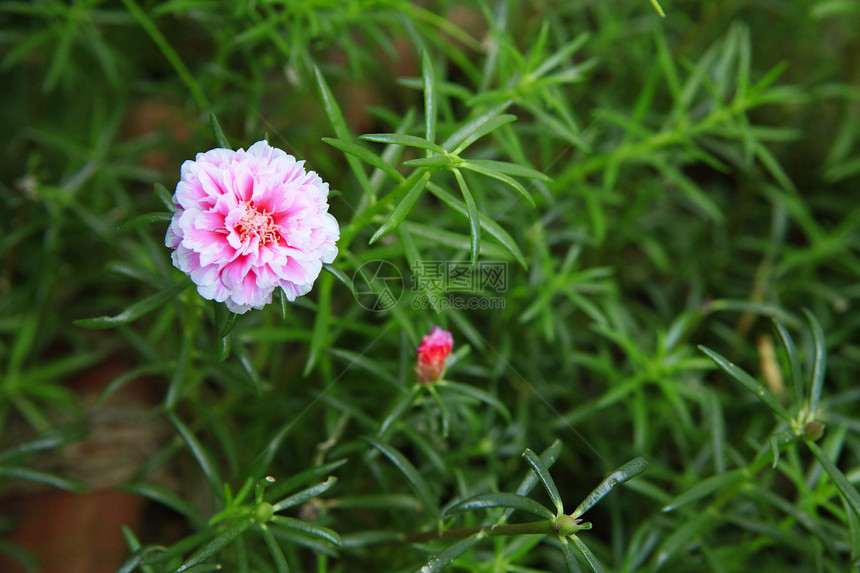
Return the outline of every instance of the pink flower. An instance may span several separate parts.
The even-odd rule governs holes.
[[[290,301],[309,292],[324,263],[331,263],[338,254],[339,223],[328,211],[328,185],[314,172],[304,170],[303,162],[260,140],[247,150],[214,149],[197,155],[194,161],[185,161],[181,167],[181,179],[177,185],[173,199],[176,209],[166,234],[165,246],[175,249],[171,256],[174,266],[188,274],[204,298],[226,303],[229,310],[241,314],[252,308],[259,309],[271,302],[273,290],[280,287]]]
[[[422,339],[422,343],[417,350],[418,355],[415,367],[415,376],[421,384],[428,384],[438,381],[443,375],[445,368],[445,362],[453,347],[453,338],[451,333],[435,325],[429,335],[425,335]]]

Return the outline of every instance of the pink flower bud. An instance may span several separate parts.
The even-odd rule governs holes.
[[[451,353],[453,346],[453,338],[451,333],[435,325],[429,335],[424,336],[421,344],[416,351],[418,355],[415,367],[415,374],[418,381],[422,384],[430,384],[439,380],[444,374],[446,357]]]

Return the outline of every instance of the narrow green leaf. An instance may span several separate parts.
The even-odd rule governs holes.
[[[552,180],[549,176],[537,170],[514,163],[502,161],[479,159],[470,159],[462,165],[477,166],[486,170],[513,176],[523,177],[531,179],[537,179],[548,182]]]
[[[544,58],[544,54],[547,47],[547,43],[550,29],[550,19],[543,19],[539,31],[532,41],[527,58],[522,67],[529,71],[530,75],[534,73],[533,71],[538,64],[538,61]]]
[[[568,538],[573,545],[580,551],[585,560],[595,573],[604,573],[604,569],[596,557],[588,548],[582,540],[575,535]]]
[[[771,450],[773,454],[773,460],[772,467],[776,468],[778,464],[780,456],[780,447],[795,442],[800,437],[796,431],[790,429],[770,435],[769,441],[771,446]]]
[[[415,573],[437,573],[441,571],[456,559],[467,552],[486,536],[483,532],[479,532],[461,540],[432,558]]]
[[[332,487],[337,482],[337,478],[333,476],[329,476],[326,480],[320,483],[290,496],[273,504],[273,508],[275,512],[302,504],[311,499],[320,495]]]
[[[661,69],[663,78],[676,107],[679,112],[684,111],[681,99],[681,83],[676,65],[671,51],[668,46],[664,33],[660,28],[656,28],[653,35],[656,46],[656,51],[657,61]],[[651,94],[649,94],[647,99],[651,99]],[[644,108],[637,106],[639,108],[644,112]]]
[[[171,212],[175,211],[176,207],[173,203],[172,195],[163,184],[159,183],[154,183],[154,192],[158,198],[167,209]]]
[[[489,121],[498,116],[511,105],[512,101],[507,101],[496,106],[481,114],[465,124],[441,144],[442,149],[450,151],[453,150],[459,146],[478,129]]]
[[[374,133],[360,136],[359,139],[381,143],[394,144],[430,150],[442,155],[446,155],[446,150],[433,142],[423,138],[406,134],[392,133]]]
[[[345,457],[331,462],[313,467],[282,480],[278,480],[267,492],[268,498],[276,498],[285,493],[293,490],[298,487],[302,487],[308,483],[315,482],[325,476],[329,476],[336,469],[342,466],[349,461]],[[255,476],[262,474],[255,474]]]
[[[432,155],[427,157],[408,160],[403,162],[404,165],[416,167],[443,168],[458,164],[458,159],[452,156],[438,155]]]
[[[150,223],[171,221],[172,213],[168,212],[154,212],[152,213],[143,214],[133,218],[118,226],[118,231],[124,231],[139,226]]]
[[[482,215],[479,218],[481,227],[507,249],[524,269],[528,268],[525,258],[513,238],[503,228],[490,218]],[[464,203],[437,185],[431,183],[427,186],[431,193],[463,216],[468,217],[468,209]]]
[[[191,350],[193,343],[191,331],[187,329],[183,334],[181,344],[178,353],[177,358],[172,370],[167,392],[164,401],[164,407],[169,412],[173,410],[186,389],[186,384],[189,374],[189,368],[191,360]]]
[[[567,43],[550,56],[535,69],[530,74],[532,79],[540,78],[565,61],[582,47],[588,40],[590,36],[586,31]]]
[[[784,170],[777,159],[773,155],[770,150],[758,141],[752,143],[756,156],[765,168],[783,189],[791,193],[796,193],[797,190],[792,180]]]
[[[135,0],[122,0],[129,11],[147,33],[173,67],[177,74],[186,86],[200,109],[209,109],[210,104],[201,87],[177,53],[168,42],[155,23]]]
[[[808,309],[802,310],[806,316],[811,328],[813,338],[814,350],[814,355],[811,386],[809,400],[809,411],[812,416],[817,415],[825,375],[827,354],[825,337],[820,324],[815,317]]]
[[[724,473],[726,470],[726,450],[729,440],[726,434],[725,421],[720,396],[716,391],[710,390],[706,393],[705,407],[706,417],[706,426],[709,427],[710,440],[714,467],[716,473]],[[647,407],[643,404],[643,417],[647,416]],[[637,397],[642,397],[642,393],[637,393]]]
[[[417,512],[421,510],[420,502],[411,494],[385,494],[369,494],[353,496],[342,496],[337,498],[336,507],[340,509],[359,509],[390,510],[394,509],[403,510],[409,512]]]
[[[437,101],[436,78],[432,61],[426,48],[421,54],[424,97],[425,117],[425,136],[427,140],[431,142],[435,141],[437,116]]]
[[[467,395],[487,404],[499,412],[507,421],[511,421],[511,415],[503,402],[488,392],[470,385],[457,383],[445,380],[437,383],[440,388],[450,389],[463,394]]]
[[[835,541],[831,533],[825,530],[824,523],[800,507],[796,505],[796,500],[783,497],[782,492],[778,493],[768,488],[758,486],[746,488],[740,492],[742,496],[755,500],[761,503],[770,505],[794,519],[800,525],[811,533],[818,541],[822,541],[834,555],[837,551]],[[735,498],[740,502],[741,497]],[[853,515],[849,510],[848,515]],[[855,546],[860,548],[860,544]]]
[[[556,509],[557,515],[563,514],[563,503],[557,488],[544,463],[531,449],[525,449],[523,456],[535,472],[546,490]]]
[[[355,289],[352,279],[338,267],[332,264],[324,263],[322,268],[331,274],[343,284],[347,287],[353,296],[357,298],[358,294]]]
[[[293,529],[312,536],[318,537],[337,546],[342,546],[342,541],[340,535],[332,529],[314,524],[294,518],[275,515],[272,519],[272,523],[284,528]]]
[[[242,369],[246,374],[251,386],[258,396],[262,395],[265,383],[258,372],[253,359],[243,344],[237,341],[235,345],[235,351]]]
[[[540,460],[547,469],[553,466],[557,460],[562,448],[562,442],[557,439],[540,454]],[[539,481],[539,476],[535,473],[529,471],[515,492],[521,496],[528,494]]]
[[[262,535],[275,563],[278,573],[289,573],[289,569],[284,555],[277,542],[267,526],[261,524],[260,529]]]
[[[830,477],[840,495],[855,514],[860,518],[860,494],[857,488],[853,486],[842,472],[821,448],[818,444],[807,440],[805,443]]]
[[[467,209],[470,225],[470,235],[471,239],[470,258],[472,265],[476,264],[480,249],[481,233],[480,220],[480,216],[474,199],[461,172],[457,169],[452,169],[463,196]]]
[[[565,562],[568,573],[581,573],[582,571],[575,555],[572,542],[568,538],[562,537],[558,540],[560,541]]]
[[[282,320],[286,321],[289,313],[289,301],[284,290],[282,289],[277,289],[277,294],[280,304],[280,312]],[[306,371],[308,368],[306,365]]]
[[[343,115],[337,102],[320,69],[316,66],[313,67],[318,90],[321,97],[326,115],[335,132],[336,136],[343,141],[348,141],[351,139],[349,130]]]
[[[422,239],[431,248],[436,248],[444,246],[463,251],[467,253],[471,251],[472,237],[468,234],[461,234],[441,229],[438,225],[427,225],[405,221],[401,224],[413,237]],[[508,251],[491,242],[482,241],[480,248],[480,254],[491,260],[500,261],[508,259]],[[396,305],[391,311],[396,311]]]
[[[203,527],[206,523],[206,519],[185,499],[174,492],[158,485],[142,483],[131,483],[117,487],[118,490],[136,494],[161,504],[186,517],[195,528]]]
[[[398,145],[386,145],[380,156],[384,162],[391,166],[397,165],[406,150],[405,147]],[[414,121],[415,111],[413,108],[409,108],[403,117],[395,120],[396,126],[393,132],[401,134],[409,132],[413,125]],[[380,189],[382,182],[382,173],[378,169],[371,178],[371,182],[376,190]],[[401,183],[405,177],[401,175],[396,180]]]
[[[794,402],[798,407],[802,403],[805,385],[802,373],[800,367],[800,361],[797,349],[793,339],[789,332],[784,325],[775,319],[773,319],[773,323],[779,336],[787,355],[789,361],[790,377]]]
[[[581,135],[578,135],[579,130],[574,122],[570,121],[562,121],[554,114],[543,110],[541,106],[537,105],[533,105],[524,101],[520,105],[534,115],[541,130],[550,136],[554,136],[572,145],[582,151],[590,154],[592,150],[590,145],[585,141]]]
[[[205,561],[211,557],[232,541],[238,537],[248,529],[254,522],[249,519],[245,519],[227,529],[211,541],[196,552],[182,565],[177,569],[177,573],[180,573]]]
[[[315,65],[313,68],[319,94],[323,102],[323,106],[327,117],[333,128],[336,136],[340,140],[346,142],[350,141],[352,137],[343,115],[332,92],[319,68]],[[361,188],[366,194],[371,195],[372,191],[368,178],[358,158],[351,154],[346,155],[347,161]]]
[[[132,548],[133,553],[120,567],[117,571],[117,573],[131,573],[140,566],[144,572],[151,571],[149,566],[142,566],[141,564],[146,561],[149,556],[155,553],[164,553],[164,547],[153,546]],[[124,533],[128,529],[123,527]]]
[[[430,172],[423,172],[414,182],[412,186],[401,201],[395,208],[389,217],[370,239],[369,244],[372,244],[380,238],[394,229],[405,219],[420,196],[423,190],[430,178]]]
[[[449,430],[451,414],[447,404],[441,398],[435,385],[430,385],[427,390],[439,409],[439,416],[441,420],[441,436],[443,439],[447,438]],[[435,465],[440,468],[444,467],[444,463],[440,459],[439,463]],[[436,454],[435,450],[431,450],[433,455]]]
[[[643,457],[637,457],[621,466],[604,479],[579,505],[570,517],[577,518],[582,515],[613,489],[617,486],[630,480],[640,474],[649,466],[649,462]]]
[[[397,399],[387,415],[380,424],[376,435],[377,439],[383,439],[387,432],[392,426],[403,414],[409,407],[422,388],[418,385],[414,385],[402,393]]]
[[[317,310],[309,348],[307,362],[303,371],[303,376],[308,376],[319,358],[324,352],[329,345],[329,327],[331,320],[331,299],[333,284],[332,275],[326,274],[319,278],[317,289],[318,295]],[[285,295],[282,299],[286,300]]]
[[[484,136],[494,131],[500,127],[516,120],[516,116],[508,114],[490,118],[485,122],[477,126],[474,130],[467,134],[453,150],[453,154],[458,155],[473,143]]]
[[[104,361],[107,353],[101,350],[74,353],[68,356],[40,361],[42,363],[29,366],[20,376],[19,383],[39,388],[39,392],[46,392],[54,395],[65,393],[67,389],[52,383],[61,378],[79,372],[95,364]]]
[[[353,156],[377,169],[382,171],[397,181],[402,181],[403,177],[396,169],[396,168],[380,157],[367,149],[357,144],[339,139],[325,137],[321,139],[326,143],[344,152]]]
[[[327,351],[334,356],[341,358],[347,365],[348,370],[356,367],[361,368],[372,374],[381,380],[385,380],[392,385],[397,385],[394,375],[383,367],[381,363],[361,353],[334,348],[332,348]]]
[[[197,438],[184,423],[181,422],[172,412],[168,412],[167,416],[177,429],[181,437],[193,455],[208,481],[212,489],[213,493],[220,494],[222,483],[216,467],[211,457],[208,452]]]
[[[86,426],[76,424],[70,426],[56,427],[46,431],[37,437],[28,441],[9,448],[0,453],[0,462],[8,463],[16,458],[37,452],[58,448],[70,442],[82,439],[86,436]]]
[[[791,417],[787,411],[779,402],[772,392],[744,371],[717,353],[703,346],[697,347],[707,355],[723,370],[733,378],[743,385],[748,390],[760,398],[771,410],[776,415],[787,423],[791,423]]]
[[[404,255],[410,267],[413,277],[420,277],[424,271],[421,267],[423,257],[419,251],[413,236],[409,230],[408,223],[398,227],[397,234],[399,242],[402,246]],[[418,281],[417,290],[421,292],[425,296],[427,301],[434,300],[429,297],[435,294],[434,285],[430,284],[421,284],[429,281]]]
[[[723,299],[716,299],[711,302],[710,306],[711,312],[722,311],[746,312],[777,319],[791,327],[801,328],[802,324],[792,315],[776,305],[766,304],[745,300]]]
[[[216,330],[219,337],[223,338],[230,334],[235,325],[239,315],[232,312],[222,303],[219,303],[213,300],[213,308]]]
[[[390,446],[382,443],[372,438],[364,437],[363,439],[387,457],[403,473],[413,490],[417,495],[422,504],[423,509],[431,519],[438,522],[439,516],[439,510],[435,499],[429,487],[421,474],[405,456]]]
[[[672,165],[658,156],[652,159],[648,160],[666,179],[677,187],[700,212],[712,220],[718,222],[724,221],[725,217],[719,206],[694,181],[683,174],[681,170],[677,169]]]
[[[101,34],[93,33],[88,33],[86,36],[86,41],[98,60],[103,73],[112,87],[117,88],[121,88],[122,84],[112,52],[112,49],[104,39]]]
[[[677,496],[669,503],[662,508],[662,512],[669,512],[688,504],[710,495],[720,490],[738,483],[744,480],[746,475],[744,469],[736,469],[712,476],[701,481],[685,492]]]
[[[15,14],[42,17],[55,17],[64,14],[67,6],[50,3],[32,3],[25,0],[8,0],[0,7],[0,11]]]
[[[86,490],[86,486],[80,482],[48,473],[23,467],[7,466],[0,466],[0,478],[13,479],[21,480],[49,486],[66,491],[75,492],[81,492]]]
[[[860,567],[860,549],[855,549],[860,547],[860,518],[851,511],[847,511],[849,530],[847,541],[848,546],[855,548],[852,552],[852,558],[853,566],[856,568]],[[828,535],[823,532],[818,535]]]
[[[228,358],[230,354],[231,344],[231,339],[228,335],[224,337],[221,337],[216,341],[217,347],[216,346],[218,360],[222,362]]]
[[[544,465],[548,468],[552,467],[557,460],[562,448],[562,442],[557,439],[541,453],[540,458]],[[530,469],[514,493],[523,496],[528,495],[540,480],[537,474]],[[514,510],[508,508],[496,522],[495,525],[502,525],[510,516]]]
[[[700,539],[709,528],[715,528],[723,522],[719,517],[707,511],[693,513],[690,519],[676,525],[673,532],[661,545],[658,551],[653,571],[657,570],[664,564],[673,558],[690,544]]]
[[[498,508],[500,507],[523,510],[539,516],[546,519],[553,519],[555,516],[550,510],[530,498],[516,494],[495,492],[491,493],[480,494],[468,499],[453,506],[445,512],[445,516],[481,509]]]
[[[74,324],[81,327],[91,329],[106,329],[131,323],[146,314],[159,307],[176,296],[193,283],[187,280],[182,280],[163,290],[133,304],[117,315],[75,320]]]
[[[530,205],[533,209],[535,206],[535,202],[533,198],[523,185],[511,177],[503,173],[486,168],[471,161],[461,163],[460,167],[476,172],[503,182],[515,189]]]
[[[210,126],[213,136],[220,148],[227,149],[233,149],[229,141],[225,135],[221,126],[214,112],[210,112]]]

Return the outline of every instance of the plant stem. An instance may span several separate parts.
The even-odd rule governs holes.
[[[541,535],[556,534],[555,527],[553,520],[545,520],[537,522],[482,527],[460,528],[450,529],[442,531],[436,531],[407,534],[401,540],[407,543],[412,543],[442,539],[462,539],[483,531],[489,536],[527,535],[532,534]]]

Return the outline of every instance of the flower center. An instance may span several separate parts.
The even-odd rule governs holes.
[[[269,245],[277,242],[278,238],[278,229],[273,219],[271,214],[266,212],[265,209],[261,211],[256,208],[254,201],[249,201],[244,204],[245,213],[235,227],[235,231],[239,234],[240,238],[243,243],[255,237],[258,238],[260,245]]]

